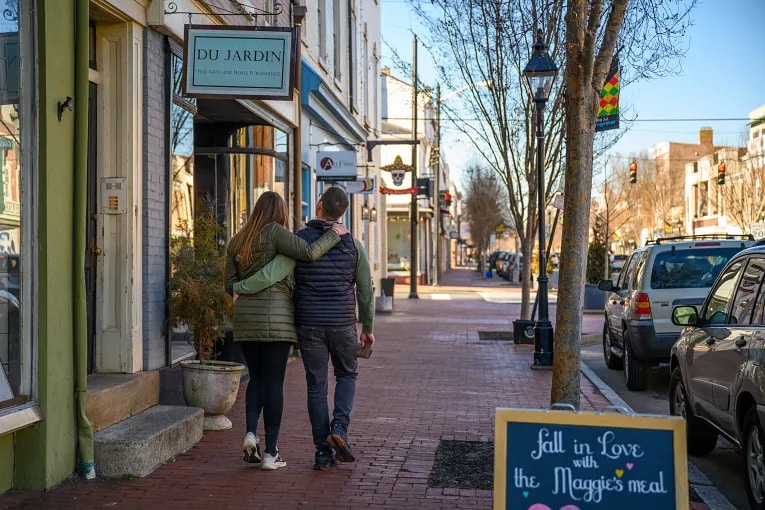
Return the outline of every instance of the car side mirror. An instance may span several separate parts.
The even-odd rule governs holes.
[[[698,312],[696,308],[697,307],[684,305],[685,306],[678,306],[673,309],[672,316],[672,323],[679,326],[694,326],[698,321]]]
[[[604,291],[615,291],[619,289],[615,286],[612,280],[601,280],[598,284],[598,289]]]

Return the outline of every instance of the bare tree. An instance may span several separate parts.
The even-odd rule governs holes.
[[[721,186],[724,212],[744,233],[751,233],[751,224],[765,220],[765,159],[763,155],[749,154],[742,159],[726,163],[727,182]]]
[[[564,81],[566,88],[566,151],[565,208],[561,251],[567,255],[562,259],[556,320],[555,349],[551,402],[569,403],[578,408],[580,403],[580,366],[582,299],[585,276],[584,272],[589,232],[580,226],[588,224],[592,185],[592,170],[598,98],[617,48],[621,46],[620,59],[622,65],[640,77],[658,76],[671,70],[684,51],[677,46],[688,24],[688,13],[697,0],[680,0],[673,2],[658,0],[570,0],[566,3],[565,26],[565,60]]]
[[[673,178],[670,173],[668,160],[657,160],[649,156],[647,152],[643,152],[633,157],[634,161],[638,161],[640,174],[637,186],[639,190],[638,198],[642,203],[642,210],[650,212],[647,224],[652,230],[663,229],[666,223],[672,216],[672,210],[676,207],[681,206],[683,197],[673,192]]]
[[[463,202],[473,244],[477,250],[479,259],[488,249],[491,235],[503,220],[502,185],[495,173],[486,167],[473,162],[466,170],[465,192]]]
[[[510,219],[516,227],[524,260],[531,260],[537,225],[536,199],[538,186],[535,166],[534,105],[530,98],[522,72],[531,54],[537,29],[542,29],[552,58],[562,64],[562,28],[563,0],[548,1],[537,13],[535,0],[437,0],[429,2],[408,1],[427,30],[421,39],[436,63],[439,78],[445,90],[460,91],[460,95],[449,101],[442,101],[442,114],[476,150],[476,154],[500,178],[507,200]],[[546,127],[545,188],[543,192],[548,203],[558,188],[563,169],[563,95],[559,83],[550,98]],[[530,300],[531,264],[526,264],[523,271],[521,318],[530,317]]]
[[[617,232],[623,229],[633,219],[635,211],[631,206],[635,188],[628,182],[627,175],[620,172],[620,164],[612,165],[611,173],[607,174],[602,186],[602,190],[598,198],[598,207],[592,207],[591,225],[600,224],[603,230],[601,234],[606,246],[606,258],[604,278],[610,278],[610,260],[609,256],[610,238]]]

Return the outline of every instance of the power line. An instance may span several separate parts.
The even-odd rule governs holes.
[[[752,119],[748,118],[667,118],[663,119],[659,118],[635,119],[621,119],[622,121],[631,123],[634,122],[725,122],[729,121],[742,122],[742,121],[749,122],[760,120],[761,119]],[[468,121],[489,121],[485,118],[475,118],[461,117],[455,117],[455,120]],[[381,120],[412,120],[412,117],[385,117]],[[508,119],[512,121],[516,120],[520,121],[520,119]]]

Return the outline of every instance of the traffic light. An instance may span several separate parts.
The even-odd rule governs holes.
[[[445,207],[450,207],[452,201],[452,197],[450,193],[447,191],[444,196],[444,204],[447,206]]]
[[[720,185],[724,185],[725,183],[725,176],[726,166],[724,162],[722,162],[718,165],[718,169],[717,184]]]
[[[637,181],[637,166],[636,162],[632,162],[629,168],[630,174],[630,184],[635,184]]]

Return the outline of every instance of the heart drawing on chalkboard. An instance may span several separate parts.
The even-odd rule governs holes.
[[[626,463],[626,466],[628,470],[633,470],[631,469],[635,466],[634,465],[633,463]]]
[[[524,497],[524,498],[528,498],[529,494],[529,492],[527,491],[523,491],[522,493]]]
[[[624,472],[624,470],[620,469],[616,469],[615,472],[617,477],[620,478],[623,476]]]
[[[530,506],[528,510],[552,510],[551,508],[546,505],[542,504],[535,504],[531,506]],[[566,505],[560,508],[560,510],[580,510],[579,506],[573,505]]]

